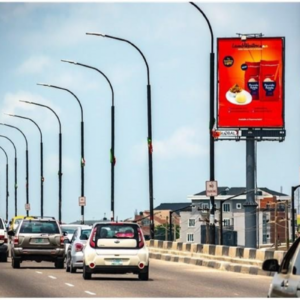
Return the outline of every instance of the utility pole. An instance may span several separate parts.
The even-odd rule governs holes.
[[[288,210],[288,200],[286,200],[285,203],[285,220],[286,224],[285,228],[286,232],[286,250],[290,249],[289,248],[289,225]]]
[[[165,239],[167,242],[168,238],[168,216],[166,216],[166,220],[165,235]]]
[[[278,245],[277,230],[277,203],[275,203],[275,209],[274,213],[275,213],[274,223],[275,229],[274,227],[275,237],[275,250],[278,250]]]

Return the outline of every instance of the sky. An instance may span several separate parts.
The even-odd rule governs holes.
[[[188,196],[205,190],[205,183],[209,178],[209,75],[210,33],[206,22],[199,12],[187,2],[109,3],[10,3],[0,2],[0,79],[0,122],[21,128],[28,140],[29,158],[29,200],[31,207],[30,215],[40,215],[40,138],[38,130],[32,122],[3,115],[9,113],[31,118],[40,126],[43,134],[44,156],[44,215],[58,217],[58,123],[52,112],[47,109],[18,102],[22,100],[37,102],[49,106],[59,115],[62,126],[62,221],[67,223],[80,220],[80,208],[78,204],[80,193],[80,110],[76,99],[67,92],[37,85],[41,82],[69,89],[79,98],[83,106],[85,130],[85,193],[86,199],[85,220],[110,218],[110,152],[111,118],[110,114],[112,95],[109,85],[103,76],[94,70],[62,62],[62,58],[99,68],[109,79],[114,89],[115,105],[115,216],[120,220],[133,217],[135,213],[149,209],[149,187],[147,133],[147,74],[145,64],[140,54],[129,44],[106,38],[86,35],[85,32],[98,32],[126,39],[135,44],[144,54],[149,64],[152,102],[153,177],[154,207],[167,202],[188,202]],[[300,92],[299,76],[300,64],[300,3],[282,3],[196,2],[210,20],[215,37],[236,37],[236,33],[262,33],[266,36],[282,36],[286,37],[285,93],[285,122],[287,134],[284,142],[257,142],[257,186],[264,187],[290,195],[291,186],[299,184],[300,148],[299,130]],[[246,142],[218,141],[215,145],[215,178],[220,186],[246,186]],[[25,214],[26,191],[25,182],[25,140],[17,130],[0,125],[0,134],[8,137],[16,144],[18,163],[18,214]],[[9,220],[14,214],[14,150],[11,143],[4,138],[0,138],[0,145],[7,151],[9,162]],[[0,152],[0,217],[5,218],[5,156]]]

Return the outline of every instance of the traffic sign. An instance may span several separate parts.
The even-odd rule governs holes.
[[[30,210],[30,203],[26,203],[25,206],[25,210],[28,211]]]
[[[86,197],[79,197],[79,206],[86,206]]]
[[[209,197],[214,197],[218,195],[218,192],[217,181],[206,181],[206,196]]]

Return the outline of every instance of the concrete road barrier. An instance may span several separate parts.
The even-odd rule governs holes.
[[[261,249],[238,247],[205,244],[187,243],[153,240],[147,241],[147,242],[150,253],[150,258],[159,259],[168,261],[192,264],[209,267],[226,271],[236,272],[257,275],[273,276],[272,272],[266,272],[262,270],[262,264],[265,259],[274,258],[278,259],[279,264],[282,260],[286,251],[278,251],[267,249]]]

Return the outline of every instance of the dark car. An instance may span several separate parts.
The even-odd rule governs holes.
[[[268,297],[300,297],[300,238],[298,238],[287,252],[280,265],[277,259],[268,259],[263,262],[262,268],[266,271],[275,272],[275,274],[271,283],[268,294]]]
[[[26,219],[26,217],[21,222],[16,231],[9,231],[8,234],[13,236],[11,248],[12,264],[12,268],[19,268],[22,261],[34,261],[38,262],[45,261],[49,261],[54,262],[56,268],[64,268],[64,236],[57,221],[53,218],[44,218]]]

